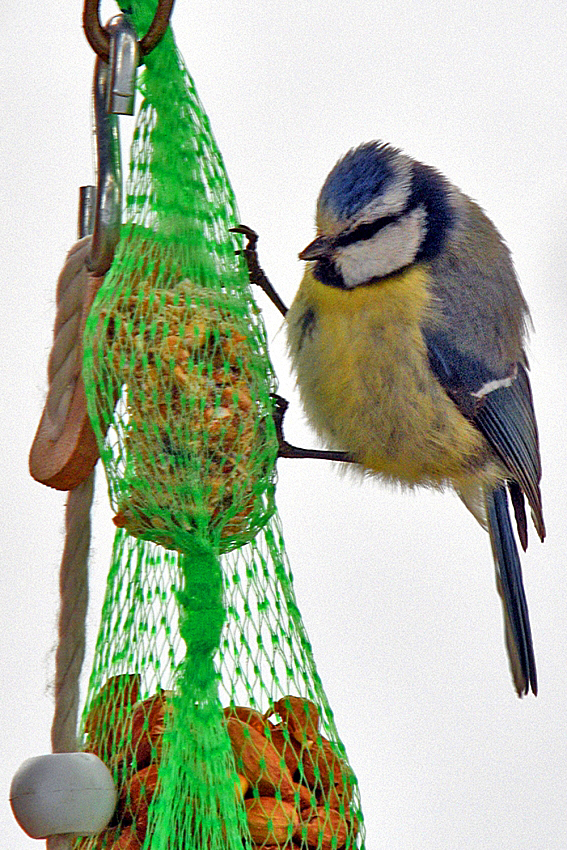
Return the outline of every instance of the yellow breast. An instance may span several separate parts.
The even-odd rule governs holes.
[[[349,452],[367,469],[408,484],[441,484],[448,480],[458,481],[486,458],[486,444],[481,435],[460,413],[431,372],[421,326],[432,306],[427,288],[427,267],[415,266],[403,272],[372,285],[358,287],[348,291],[324,285],[315,279],[308,268],[287,317],[289,350],[306,413],[315,430],[330,446]]]

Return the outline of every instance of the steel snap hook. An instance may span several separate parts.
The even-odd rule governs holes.
[[[95,64],[93,96],[97,165],[97,180],[91,250],[86,266],[93,275],[102,276],[108,271],[112,262],[115,248],[119,238],[121,221],[122,179],[118,121],[116,115],[108,113],[106,108],[109,76],[109,65],[98,57]]]
[[[93,91],[93,101],[97,160],[97,181],[91,249],[87,264],[89,271],[96,276],[103,276],[111,266],[120,233],[122,206],[122,175],[118,121],[117,114],[133,114],[136,72],[139,56],[135,31],[125,16],[119,15],[110,20],[107,26],[110,42],[109,63],[97,56],[95,64]],[[89,217],[83,209],[79,218],[84,221]],[[83,191],[81,197],[88,199],[90,193]]]

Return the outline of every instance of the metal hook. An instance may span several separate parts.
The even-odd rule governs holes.
[[[118,121],[116,115],[108,114],[106,109],[109,73],[108,64],[97,57],[95,67],[93,101],[95,121],[95,132],[97,156],[97,188],[93,230],[90,256],[87,261],[87,267],[92,274],[103,276],[110,267],[120,232],[122,183]]]
[[[132,114],[134,105],[135,77],[138,60],[138,51],[135,33],[132,26],[124,16],[117,16],[107,24],[110,40],[110,65],[97,56],[95,64],[93,98],[97,160],[97,176],[96,199],[90,256],[86,262],[90,273],[100,276],[104,275],[110,267],[120,234],[122,198],[122,177],[118,121],[115,113]],[[92,202],[92,195],[84,187],[81,194],[81,210],[79,214],[84,229],[88,232],[90,228],[87,222],[89,218],[88,204]]]
[[[101,25],[99,17],[99,10],[100,0],[85,0],[83,15],[83,24],[87,40],[94,51],[104,60],[108,61],[110,52],[109,35]],[[168,27],[174,0],[158,0],[157,6],[154,18],[146,35],[141,38],[139,43],[140,55],[145,56],[153,50],[163,37]]]

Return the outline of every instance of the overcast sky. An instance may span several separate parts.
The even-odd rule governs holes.
[[[261,261],[286,302],[291,301],[303,270],[297,254],[312,238],[316,194],[335,160],[353,145],[379,137],[438,168],[485,208],[510,245],[535,326],[529,350],[544,469],[543,494],[548,538],[542,546],[533,534],[523,562],[540,682],[540,696],[518,700],[510,682],[488,538],[453,494],[401,494],[372,481],[358,482],[321,462],[279,460],[278,502],[298,600],[337,725],[360,783],[369,850],[536,850],[564,850],[567,845],[567,531],[566,502],[567,232],[566,5],[564,1],[422,0],[334,2],[223,0],[205,4],[178,0],[173,19],[175,36],[210,118],[237,196],[242,220],[259,231]],[[10,778],[23,759],[49,751],[53,665],[65,496],[35,483],[27,473],[27,457],[43,406],[57,275],[75,238],[78,186],[92,181],[90,93],[94,56],[82,34],[80,1],[55,4],[31,0],[0,10],[2,64],[0,218],[2,348],[0,484],[3,504],[0,660],[3,758],[0,763],[0,847],[21,850],[39,846],[14,823],[8,802]],[[89,652],[96,636],[113,532],[103,476],[99,471],[90,577]],[[266,321],[281,392],[293,400],[286,424],[288,440],[314,445],[293,390],[279,318],[267,304]],[[117,8],[104,0],[101,15],[105,21]],[[131,130],[133,119],[123,118],[123,136]]]

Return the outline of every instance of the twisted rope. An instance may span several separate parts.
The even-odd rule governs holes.
[[[57,753],[77,751],[77,727],[79,708],[79,679],[85,653],[86,621],[88,594],[88,559],[91,529],[90,514],[93,496],[94,470],[74,489],[69,491],[66,507],[65,522],[66,534],[60,569],[60,603],[58,627],[58,642],[55,661],[55,706],[51,732],[52,752]],[[57,440],[62,434],[82,365],[82,338],[84,306],[89,289],[89,276],[86,263],[90,250],[90,237],[86,237],[75,244],[69,252],[57,285],[57,313],[54,330],[54,341],[48,364],[49,387],[45,407],[46,424],[51,439]],[[71,850],[73,842],[72,835],[58,835],[47,838],[47,850]]]
[[[59,637],[55,661],[55,709],[51,732],[52,749],[54,753],[73,752],[77,750],[77,726],[79,703],[79,679],[85,652],[85,626],[88,597],[88,558],[91,532],[90,511],[93,495],[94,471],[76,489],[69,492],[65,515],[66,535],[60,570],[60,604],[58,630]]]
[[[49,438],[55,441],[60,437],[63,430],[76,383],[81,373],[82,363],[82,352],[81,341],[83,305],[88,284],[88,273],[86,262],[90,252],[91,237],[87,236],[76,243],[68,253],[65,264],[58,280],[56,296],[57,302],[57,313],[54,328],[54,340],[48,363],[48,380],[49,386],[46,401],[46,425],[49,430]]]

